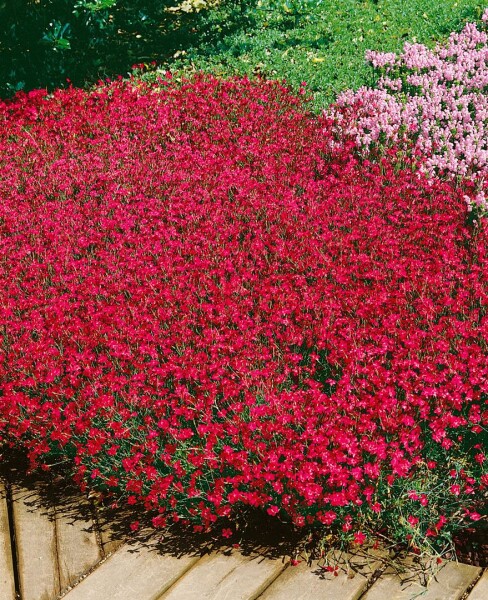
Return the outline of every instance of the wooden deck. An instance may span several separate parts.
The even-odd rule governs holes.
[[[204,554],[200,551],[183,552],[175,546],[174,551],[161,551],[157,536],[132,536],[125,539],[111,531],[89,500],[63,493],[61,486],[55,501],[46,497],[45,484],[38,482],[7,483],[0,479],[0,600],[168,600],[403,600],[421,598],[428,600],[488,600],[488,570],[451,562],[444,563],[429,581],[411,566],[406,563],[404,572],[393,571],[379,556],[348,556],[349,565],[340,568],[337,575],[325,571],[319,563],[308,564],[305,560],[297,566],[291,566],[287,557],[271,558],[267,552],[257,549],[245,553],[229,548]]]

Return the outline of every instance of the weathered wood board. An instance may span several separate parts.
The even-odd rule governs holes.
[[[371,588],[364,596],[364,600],[410,600],[417,595],[424,600],[459,600],[471,584],[479,575],[481,571],[479,568],[453,562],[447,562],[431,579],[427,588],[421,586],[417,578],[412,576],[410,581],[407,579],[402,581],[398,575],[393,573],[385,573]]]
[[[478,581],[469,595],[467,600],[488,600],[488,569],[486,569],[482,575],[481,579]]]
[[[15,534],[17,543],[17,554],[20,589],[22,600],[51,600],[57,596],[61,590],[57,550],[56,528],[54,510],[43,506],[37,492],[13,485],[13,510]]]
[[[91,515],[90,506],[88,502],[80,498],[77,507],[82,510],[74,511],[72,505],[56,505],[56,527],[59,573],[61,589],[64,589],[73,583],[102,559],[102,551],[98,544],[94,523]]]
[[[204,557],[160,599],[165,600],[253,600],[258,597],[285,568],[285,564],[278,560],[272,560],[259,557],[246,557],[239,553],[226,554],[216,553]]]
[[[358,600],[365,591],[371,577],[380,564],[372,558],[360,565],[353,561],[353,568],[344,567],[338,568],[337,575],[322,568],[322,563],[315,562],[309,566],[305,561],[296,566],[289,566],[283,574],[275,580],[259,599],[262,600],[304,600],[332,599],[349,600]]]
[[[190,556],[179,558],[167,555],[163,556],[159,554],[153,549],[142,546],[135,546],[125,545],[120,548],[86,578],[64,596],[63,600],[156,600],[177,580],[198,561],[198,557]]]

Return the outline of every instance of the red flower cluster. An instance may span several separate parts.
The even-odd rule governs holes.
[[[308,114],[300,100],[279,84],[200,77],[180,85],[167,80],[152,84],[116,82],[88,92],[72,88],[49,97],[37,91],[0,105],[0,431],[4,443],[27,449],[33,465],[68,460],[78,481],[159,513],[152,522],[163,526],[167,517],[188,519],[205,527],[244,504],[292,518],[296,524],[340,522],[348,532],[360,507],[379,515],[389,501],[378,485],[411,478],[432,447],[473,456],[473,471],[456,476],[456,499],[486,487],[485,434],[488,421],[488,238],[486,225],[475,235],[466,227],[464,197],[445,183],[427,181],[410,170],[399,171],[384,159],[380,164],[358,163],[349,147],[336,147],[332,156],[328,122]]]

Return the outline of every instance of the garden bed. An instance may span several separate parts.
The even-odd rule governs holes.
[[[453,536],[484,516],[488,478],[485,456],[488,388],[487,305],[487,224],[469,224],[463,190],[438,179],[430,180],[408,162],[400,169],[394,149],[374,163],[361,157],[354,144],[336,139],[331,120],[308,113],[305,102],[278,83],[198,76],[191,81],[115,82],[94,89],[22,94],[0,106],[0,217],[0,324],[3,340],[0,368],[0,428],[3,444],[27,451],[33,469],[64,465],[81,488],[101,491],[114,507],[128,505],[150,515],[155,528],[179,521],[199,532],[218,526],[224,538],[234,536],[236,516],[250,506],[298,527],[318,527],[344,542],[360,544],[376,536],[408,543],[414,551],[444,552],[451,549]]]

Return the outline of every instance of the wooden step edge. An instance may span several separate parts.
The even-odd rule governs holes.
[[[19,575],[17,565],[15,538],[11,500],[12,493],[9,482],[6,479],[0,478],[0,533],[3,539],[1,546],[2,555],[0,558],[0,562],[5,570],[5,574],[0,573],[0,578],[3,580],[2,583],[7,588],[2,587],[2,592],[6,598],[15,599],[19,597],[20,590]]]
[[[102,556],[103,557],[88,570],[80,576],[72,583],[61,590],[60,594],[56,598],[56,600],[59,600],[65,596],[73,589],[77,586],[96,570],[103,564],[106,562],[120,550],[124,547],[124,543],[120,543],[122,544],[115,550]]]
[[[152,600],[161,600],[171,589],[173,587],[178,584],[178,582],[190,572],[205,556],[197,556],[194,561],[193,561],[185,568],[180,572],[178,577],[173,581],[171,581],[162,588]]]
[[[282,567],[277,573],[272,575],[250,596],[248,600],[258,600],[271,585],[288,569],[290,565],[290,561],[282,562]]]
[[[471,583],[462,596],[460,600],[470,600],[470,597],[474,597],[472,595],[477,585],[483,577],[487,577],[488,579],[488,568],[483,568],[474,581]]]

